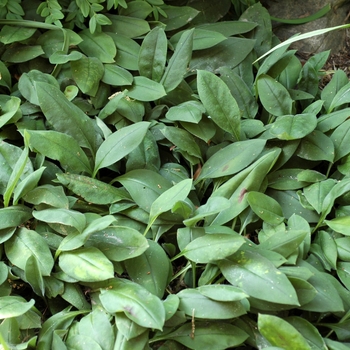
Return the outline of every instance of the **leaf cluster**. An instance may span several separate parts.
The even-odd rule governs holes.
[[[237,347],[259,349],[321,349],[340,350],[349,348],[350,286],[350,125],[349,120],[350,84],[344,71],[335,71],[328,85],[321,89],[320,82],[329,52],[316,54],[303,64],[287,46],[277,46],[278,40],[273,36],[269,13],[260,3],[241,1],[189,1],[177,6],[159,0],[119,1],[44,1],[29,10],[28,1],[7,1],[1,21],[0,104],[0,198],[0,342],[3,349],[141,349],[225,349]],[[8,15],[13,2],[24,9],[21,19]]]

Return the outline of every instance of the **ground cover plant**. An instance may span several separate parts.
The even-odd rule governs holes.
[[[1,198],[0,221],[0,342],[3,349],[91,349],[95,350],[192,349],[348,349],[350,344],[350,120],[350,82],[343,71],[327,72],[321,71],[329,52],[318,53],[302,65],[293,51],[284,46],[257,60],[279,43],[272,33],[270,16],[261,4],[254,1],[140,1],[49,0],[41,2],[9,0],[0,2],[1,45],[0,186]],[[330,83],[321,90],[319,82],[325,73],[333,75]]]

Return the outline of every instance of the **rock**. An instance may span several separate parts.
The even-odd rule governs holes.
[[[332,8],[325,16],[309,23],[298,25],[282,24],[277,22],[273,22],[274,28],[274,33],[283,41],[298,33],[304,33],[316,30],[345,24],[350,8],[350,4],[349,0],[285,0],[281,1],[271,0],[263,0],[262,3],[268,10],[271,16],[286,19],[302,18],[314,14],[330,2]],[[336,30],[328,33],[293,43],[290,48],[297,49],[300,54],[308,55],[323,51],[330,50],[334,53],[338,52],[345,45],[346,30]]]

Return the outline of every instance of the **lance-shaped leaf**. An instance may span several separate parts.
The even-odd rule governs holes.
[[[140,75],[144,76],[159,83],[165,68],[167,48],[167,39],[164,30],[157,26],[149,32],[143,40],[140,51],[139,56],[138,63]]]
[[[80,232],[82,232],[86,224],[86,220],[85,215],[77,211],[58,208],[53,209],[46,209],[38,211],[33,211],[33,216],[38,220],[49,223],[57,223],[65,225],[74,227]]]
[[[99,86],[99,83],[102,78],[104,73],[104,69],[103,65],[99,59],[95,57],[86,57],[84,56],[78,60],[76,60],[71,62],[71,68],[73,77],[79,88],[83,93],[95,96]]]
[[[0,299],[0,319],[4,319],[12,317],[17,317],[24,314],[25,313],[29,310],[31,309],[35,302],[33,298],[28,302],[23,298],[19,296],[2,296]]]
[[[17,206],[12,206],[0,209],[0,230],[13,227],[19,226],[23,224],[32,217],[32,211],[29,207],[22,205],[15,205]]]
[[[75,138],[67,134],[55,131],[43,130],[44,131],[25,130],[25,134],[28,135],[29,145],[33,150],[54,160],[58,160],[63,168],[72,172],[84,172],[90,174],[92,171],[90,163],[85,153],[79,145]]]
[[[194,29],[190,29],[182,34],[180,39],[172,56],[170,59],[163,76],[162,77],[161,82],[168,93],[173,90],[179,85],[187,71],[188,65],[191,59],[192,51],[193,39],[193,35]]]
[[[198,70],[197,79],[198,93],[203,104],[211,118],[219,127],[235,136],[238,141],[240,138],[240,111],[237,103],[226,84],[214,74],[210,72],[202,70]]]
[[[166,92],[162,84],[142,76],[135,76],[132,85],[128,90],[127,94],[130,98],[135,99],[139,101],[145,101],[145,102],[158,100],[160,98],[166,95]]]
[[[107,167],[115,163],[124,157],[137,147],[142,141],[145,136],[150,123],[148,122],[140,122],[123,128],[115,132],[108,137],[101,145],[96,154],[95,167],[93,174],[93,177],[95,177],[98,170],[102,168]]]
[[[27,261],[30,256],[34,256],[37,260],[40,271],[42,275],[46,276],[50,275],[54,262],[53,258],[48,245],[44,238],[34,231],[22,227],[16,231],[16,232],[9,240],[5,242],[5,250],[8,258],[12,264],[24,270],[27,263]]]
[[[185,179],[164,192],[153,202],[150,211],[149,222],[145,232],[147,232],[159,215],[171,209],[178,201],[182,201],[186,199],[192,187],[192,179]]]
[[[68,252],[63,252],[59,257],[59,266],[67,275],[78,281],[87,282],[94,282],[103,281],[114,277],[114,270],[113,265],[100,250],[94,247],[86,247]]]
[[[284,320],[276,316],[270,315],[259,314],[258,321],[258,326],[259,330],[264,337],[274,346],[288,350],[300,349],[307,350],[311,350],[310,346],[304,337],[291,324]]]
[[[25,147],[21,155],[15,165],[12,172],[3,196],[4,202],[4,207],[6,207],[9,205],[10,199],[15,188],[24,170],[28,160],[29,151],[28,147]]]
[[[277,225],[283,222],[284,220],[282,209],[278,202],[273,198],[268,196],[260,192],[252,191],[247,194],[247,200],[251,208],[257,216],[267,223],[271,225]]]
[[[101,205],[105,204],[109,204],[123,200],[130,200],[130,197],[126,191],[115,187],[99,180],[97,180],[87,176],[72,174],[63,173],[61,174],[57,174],[57,178],[61,183],[80,197],[84,198],[87,202]]]
[[[122,279],[115,279],[109,284],[110,288],[101,291],[100,300],[103,306],[108,312],[113,313],[124,312],[127,317],[139,325],[144,327],[162,330],[165,319],[165,311],[164,306],[160,299],[141,286],[128,280]]]
[[[195,322],[195,330],[190,322],[186,323],[171,333],[167,334],[167,339],[173,339],[190,349],[212,350],[215,349],[226,349],[240,345],[248,338],[248,334],[241,329],[228,323],[214,321],[212,322]]]
[[[203,179],[222,177],[237,173],[252,163],[259,155],[263,149],[266,143],[266,140],[256,139],[248,140],[236,142],[221,149],[208,159],[204,164],[197,180],[197,182]]]
[[[107,215],[96,219],[91,222],[81,233],[77,231],[69,234],[62,241],[60,245],[57,250],[60,251],[66,251],[73,250],[79,248],[84,245],[90,236],[95,232],[101,231],[106,228],[112,223],[116,220],[113,215]]]
[[[191,316],[194,314],[195,318],[208,319],[230,319],[238,317],[247,313],[243,305],[240,301],[224,301],[214,300],[206,296],[201,293],[196,289],[189,288],[181,291],[176,295],[180,298],[179,310],[185,312],[186,315]]]
[[[271,114],[277,116],[281,116],[291,114],[293,101],[289,93],[285,87],[280,83],[271,77],[265,74],[261,74],[257,81],[257,86],[260,100],[266,111]]]
[[[193,261],[197,263],[208,263],[222,259],[224,259],[229,256],[235,253],[245,242],[244,238],[237,234],[209,234],[195,239],[188,244],[180,254],[179,256],[185,255],[186,258]]]
[[[56,87],[50,84],[36,81],[35,84],[38,100],[41,108],[46,118],[55,130],[73,137],[81,147],[85,147],[91,150],[94,155],[98,146],[101,141],[101,137],[99,133],[95,122],[90,118],[78,107],[68,100],[62,92]]]
[[[227,258],[219,262],[219,266],[225,278],[233,285],[242,288],[248,294],[253,297],[258,299],[280,304],[295,305],[299,305],[299,303],[296,292],[286,275],[277,270],[272,262],[255,251],[245,250],[241,250]]]

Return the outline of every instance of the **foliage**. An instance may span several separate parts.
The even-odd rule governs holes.
[[[33,2],[9,0],[1,3],[0,122],[0,191],[1,195],[0,224],[1,261],[0,266],[0,342],[3,349],[204,349],[225,349],[235,347],[277,349],[347,349],[349,345],[350,287],[350,161],[349,122],[350,84],[344,71],[336,71],[328,85],[320,90],[322,68],[328,57],[328,52],[316,54],[303,65],[286,45],[276,48],[278,42],[272,33],[269,14],[259,3],[242,1],[242,15],[237,9],[239,1],[184,1],[176,6],[159,0],[117,1],[45,1],[33,6]],[[257,60],[274,47],[271,53]]]

